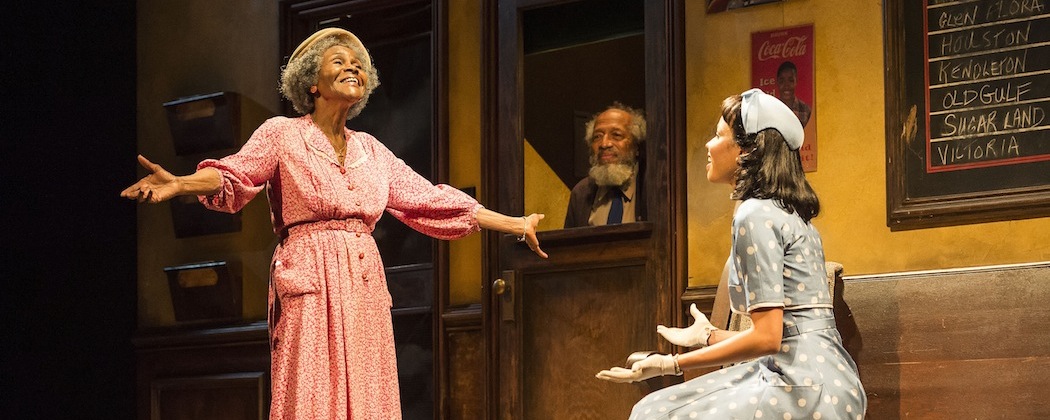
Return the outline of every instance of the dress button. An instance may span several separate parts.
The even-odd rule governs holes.
[[[360,202],[356,202],[355,205],[357,206],[361,206],[361,203]]]
[[[363,280],[367,280],[367,273],[363,274],[362,273],[362,278]]]
[[[344,167],[340,167],[340,172],[341,174],[345,174],[346,173],[346,169]]]
[[[359,233],[356,233],[356,237],[359,238],[361,237],[361,233],[357,232]]]
[[[359,255],[359,259],[364,259],[364,257],[365,257],[363,253],[360,253]]]
[[[347,188],[349,189],[347,190],[352,190],[354,189],[353,185],[349,185]]]

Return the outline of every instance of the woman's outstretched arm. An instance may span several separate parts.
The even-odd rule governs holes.
[[[524,240],[531,250],[543,258],[547,258],[549,256],[540,249],[538,240],[536,234],[536,227],[541,219],[545,218],[543,214],[531,214],[527,216],[515,217],[509,216],[490,210],[483,208],[478,210],[477,215],[478,225],[484,229],[493,230],[518,236],[519,238],[524,237]]]
[[[151,162],[142,155],[138,155],[138,162],[151,173],[121,192],[120,196],[140,202],[157,203],[182,195],[211,195],[217,193],[221,186],[221,176],[217,170],[210,168],[201,169],[192,174],[184,176],[175,176],[159,165]]]

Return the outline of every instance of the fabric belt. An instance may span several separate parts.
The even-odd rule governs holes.
[[[833,317],[802,322],[791,326],[785,326],[783,330],[783,337],[785,338],[799,335],[805,333],[816,331],[837,328]]]
[[[295,223],[286,227],[282,230],[280,235],[282,240],[291,236],[307,234],[313,232],[335,230],[372,234],[372,229],[360,219],[338,219],[336,220],[310,221]]]

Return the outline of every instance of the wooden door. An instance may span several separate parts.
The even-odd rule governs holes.
[[[667,343],[658,341],[655,326],[659,323],[680,324],[681,295],[687,283],[685,261],[684,93],[682,47],[682,0],[644,1],[645,109],[648,116],[648,137],[644,151],[647,156],[643,190],[647,207],[647,221],[621,225],[578,228],[540,232],[540,242],[551,258],[542,260],[509,236],[488,240],[486,270],[490,280],[483,286],[483,306],[487,338],[488,417],[505,419],[590,418],[626,418],[632,406],[649,390],[643,385],[612,384],[593,377],[599,370],[622,364],[630,352],[642,350],[673,351]],[[487,61],[496,67],[485,89],[486,113],[484,130],[495,141],[485,146],[487,205],[507,214],[521,214],[524,210],[522,71],[522,16],[528,10],[571,2],[524,0],[500,0],[498,9],[488,9],[489,38],[485,48]]]
[[[626,418],[632,406],[648,389],[643,385],[624,385],[598,380],[594,376],[599,370],[622,364],[631,352],[641,350],[671,350],[663,343],[658,343],[654,326],[669,314],[666,310],[673,300],[658,275],[662,257],[653,251],[654,223],[643,222],[622,225],[571,229],[541,233],[541,239],[551,258],[543,261],[508,236],[501,243],[501,275],[494,290],[497,302],[494,306],[499,329],[499,419],[547,419],[556,418],[593,419]]]

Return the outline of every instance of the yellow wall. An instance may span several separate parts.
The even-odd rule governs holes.
[[[524,203],[526,213],[543,213],[545,217],[537,227],[537,231],[555,230],[563,228],[569,200],[570,189],[564,183],[554,170],[544,161],[542,157],[527,140],[524,144],[525,180]]]
[[[884,95],[881,2],[854,0],[827,1],[793,0],[781,3],[752,7],[711,15],[704,13],[702,1],[686,1],[686,49],[688,172],[689,267],[690,285],[715,285],[728,253],[732,203],[727,197],[731,189],[725,185],[711,185],[705,179],[706,142],[712,134],[722,98],[750,88],[750,32],[812,23],[814,28],[816,67],[815,93],[818,118],[819,170],[807,175],[822,200],[822,213],[815,221],[823,236],[827,258],[843,263],[848,275],[1014,263],[1050,260],[1050,242],[1044,238],[1050,230],[1050,219],[1045,218],[897,232],[890,232],[886,224]]]
[[[460,188],[470,186],[476,187],[478,200],[483,202],[484,192],[481,188],[481,127],[481,71],[481,11],[476,2],[465,0],[448,1],[449,53],[449,135],[450,141],[449,184]],[[481,235],[472,235],[466,238],[450,242],[449,247],[450,269],[449,305],[454,306],[480,302],[482,276],[480,258],[482,252]]]

